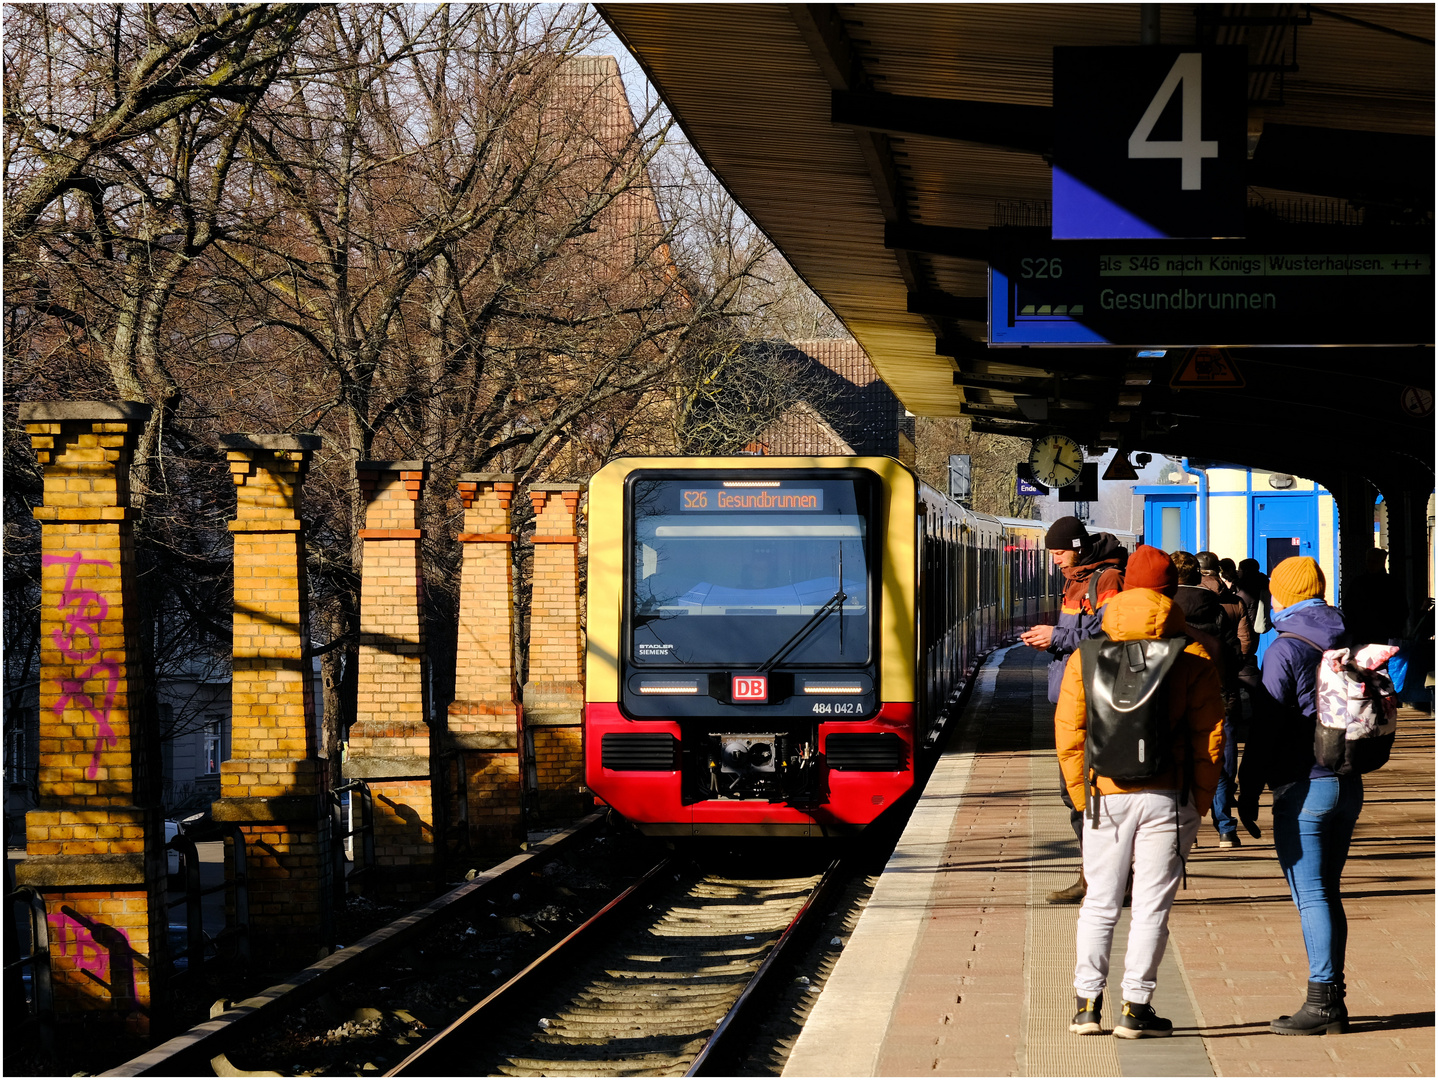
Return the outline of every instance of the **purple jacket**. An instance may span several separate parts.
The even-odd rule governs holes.
[[[1308,777],[1316,778],[1334,775],[1331,771],[1316,764],[1313,755],[1313,729],[1317,718],[1316,683],[1320,652],[1298,639],[1280,636],[1266,650],[1260,675],[1263,693],[1256,695],[1253,722],[1239,777],[1241,787],[1251,783],[1257,785],[1249,792],[1254,798],[1264,784],[1274,787]],[[1305,637],[1325,650],[1345,644],[1347,636],[1341,611],[1320,601],[1299,603],[1274,614],[1274,628]]]

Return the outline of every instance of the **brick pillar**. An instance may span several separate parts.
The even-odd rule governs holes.
[[[376,869],[373,881],[380,893],[406,896],[428,887],[436,877],[436,830],[422,582],[418,501],[428,466],[422,461],[361,461],[354,466],[367,504],[365,526],[360,532],[363,556],[356,718],[350,730],[344,770],[347,779],[363,779],[370,785],[374,809]]]
[[[253,434],[221,436],[237,491],[237,516],[229,525],[234,541],[234,588],[231,758],[221,763],[221,798],[211,805],[214,820],[239,824],[246,843],[252,959],[263,966],[312,961],[317,946],[329,943],[333,933],[328,764],[318,755],[301,493],[311,454],[322,444],[318,436]],[[227,852],[227,875],[233,877],[233,852]]]
[[[529,488],[535,516],[528,678],[524,688],[524,729],[531,757],[539,812],[554,816],[574,815],[584,809],[582,727],[584,693],[579,605],[577,511],[583,484],[535,484]]]
[[[15,884],[33,886],[45,897],[57,1021],[85,1022],[143,1037],[164,998],[163,972],[168,971],[163,837],[158,784],[158,730],[141,665],[141,641],[133,614],[136,584],[127,481],[136,438],[151,413],[149,406],[128,402],[53,402],[20,405],[20,414],[44,473],[44,504],[33,511],[42,526],[38,808],[26,814],[26,861],[15,865]]]
[[[516,476],[502,473],[469,473],[460,475],[458,487],[465,514],[461,533],[462,557],[454,700],[448,711],[448,742],[458,750],[464,771],[468,844],[473,854],[485,857],[503,857],[517,852],[526,835],[523,812],[520,712],[513,647],[514,603],[512,560],[511,506]]]

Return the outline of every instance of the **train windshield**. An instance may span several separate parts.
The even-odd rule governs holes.
[[[783,664],[865,664],[870,652],[870,503],[867,485],[859,479],[825,478],[636,480],[631,488],[632,517],[630,658],[639,665],[759,666],[805,631],[783,658]]]

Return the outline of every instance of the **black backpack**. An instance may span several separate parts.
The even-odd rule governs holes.
[[[1185,637],[1116,641],[1104,636],[1084,640],[1079,647],[1087,709],[1087,730],[1085,742],[1085,780],[1089,815],[1096,824],[1098,820],[1097,778],[1101,776],[1124,782],[1140,781],[1172,769],[1173,726],[1169,716],[1168,677],[1190,641]],[[1181,802],[1187,802],[1189,762],[1185,759]]]

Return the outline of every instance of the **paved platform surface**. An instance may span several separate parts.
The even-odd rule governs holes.
[[[1170,921],[1170,938],[1153,1004],[1176,1025],[1171,1038],[1136,1040],[1070,1035],[1076,908],[1046,905],[1044,894],[1073,882],[1078,852],[1061,799],[1042,655],[1019,645],[991,657],[893,856],[788,1060],[785,1076],[1051,1075],[1056,1076],[1434,1076],[1434,729],[1432,717],[1405,709],[1392,761],[1365,778],[1366,798],[1342,884],[1350,931],[1346,969],[1351,1030],[1342,1036],[1284,1037],[1267,1032],[1269,1019],[1295,1010],[1305,997],[1307,968],[1300,923],[1273,853],[1268,794],[1259,819],[1265,835],[1220,852],[1210,820],[1205,819]],[[1115,971],[1120,972],[1127,913],[1114,945]]]

